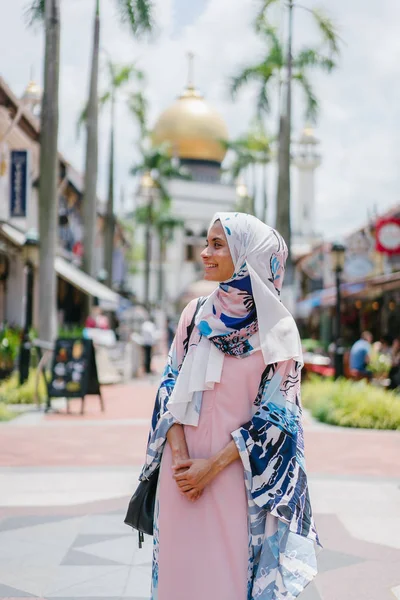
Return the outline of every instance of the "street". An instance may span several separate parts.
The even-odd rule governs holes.
[[[72,415],[30,413],[0,427],[0,598],[9,600],[19,598],[56,598],[63,600],[96,598],[144,600],[149,598],[151,561],[151,540],[147,538],[143,550],[137,549],[137,535],[122,522],[142,461],[158,377],[103,388],[107,411],[100,413],[97,397],[88,398],[86,415],[79,416],[80,403],[76,400],[71,403]],[[320,574],[301,596],[301,600],[392,600],[400,597],[400,433],[337,429],[315,423],[305,415],[306,452],[312,499],[317,525],[324,548],[319,555]]]

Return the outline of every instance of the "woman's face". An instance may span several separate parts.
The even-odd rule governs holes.
[[[201,254],[205,270],[204,275],[204,279],[208,280],[221,282],[226,281],[232,278],[234,271],[234,266],[225,234],[220,221],[218,220],[213,224],[209,230],[205,248]]]

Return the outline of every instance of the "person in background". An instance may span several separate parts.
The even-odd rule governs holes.
[[[153,319],[149,317],[142,323],[141,330],[141,334],[144,356],[144,369],[146,374],[152,374],[151,366],[153,347],[157,340],[157,330]]]
[[[400,338],[395,338],[392,345],[391,350],[391,355],[392,365],[388,375],[390,382],[388,388],[392,390],[397,389],[400,385]]]
[[[349,366],[352,371],[356,371],[358,375],[364,376],[370,378],[372,373],[368,370],[368,366],[370,359],[371,345],[373,341],[373,337],[370,331],[364,331],[361,335],[361,337],[358,341],[354,343],[350,351],[350,361]]]
[[[380,353],[389,356],[391,356],[392,353],[393,337],[387,334],[382,336],[380,342],[381,342],[380,347]]]
[[[91,310],[90,314],[87,318],[85,322],[85,327],[88,328],[109,329],[110,327],[108,317],[103,314],[101,309],[99,305],[94,305]]]

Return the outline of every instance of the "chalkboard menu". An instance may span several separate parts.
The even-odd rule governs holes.
[[[51,375],[51,379],[48,385],[48,393],[49,397],[82,398],[82,407],[81,412],[84,413],[84,401],[85,395],[90,394],[99,395],[100,399],[101,409],[104,410],[103,400],[102,400],[96,365],[94,348],[92,340],[80,338],[58,338],[56,341]]]

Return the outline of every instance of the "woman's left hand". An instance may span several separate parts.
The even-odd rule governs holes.
[[[181,491],[187,493],[194,488],[201,492],[214,478],[217,474],[212,461],[209,459],[188,459],[190,460],[181,461],[172,467],[174,474],[173,476],[177,483],[177,484]],[[178,472],[179,470],[187,468],[185,472]]]

